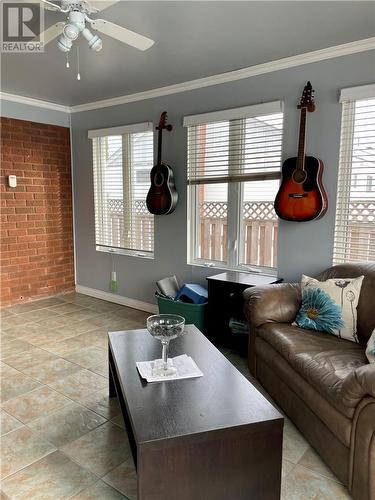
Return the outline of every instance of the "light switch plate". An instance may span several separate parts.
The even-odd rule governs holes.
[[[17,177],[14,175],[9,175],[8,178],[8,183],[9,187],[13,188],[17,187]]]

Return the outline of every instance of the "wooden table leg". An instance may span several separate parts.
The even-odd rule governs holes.
[[[110,398],[117,397],[117,394],[113,375],[112,370],[114,369],[111,352],[109,347],[108,352],[108,361],[109,381],[109,396]]]
[[[119,382],[114,363],[112,354],[110,348],[108,350],[108,358],[109,380],[109,398],[117,397],[119,401],[124,422],[125,426],[128,436],[130,446],[132,453],[135,466],[137,469],[137,449],[134,435],[124,399]]]

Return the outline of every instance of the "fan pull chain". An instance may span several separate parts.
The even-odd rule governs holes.
[[[69,58],[69,54],[67,52],[66,57],[66,68],[70,69],[68,68],[70,68]]]
[[[79,49],[77,45],[77,80],[81,80],[80,70],[79,59]]]

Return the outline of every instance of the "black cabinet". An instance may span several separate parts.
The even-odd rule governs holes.
[[[207,322],[207,332],[208,336],[213,343],[240,350],[245,353],[247,352],[248,336],[248,326],[243,311],[243,298],[242,294],[245,289],[253,286],[278,283],[282,282],[282,279],[275,277],[263,275],[258,275],[234,271],[228,271],[207,278],[208,284],[208,302],[206,322]]]

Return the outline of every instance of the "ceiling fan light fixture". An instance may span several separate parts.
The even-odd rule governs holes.
[[[78,37],[81,30],[76,25],[71,23],[68,23],[64,26],[63,31],[63,35],[68,39],[72,41],[76,40]]]
[[[57,42],[57,45],[60,51],[66,53],[70,51],[72,47],[72,42],[70,39],[66,38],[64,34],[62,34],[59,38]]]
[[[83,36],[87,41],[90,49],[97,52],[101,50],[102,48],[102,40],[98,35],[94,35],[88,28],[84,28],[82,31]]]
[[[102,40],[99,36],[95,35],[93,40],[90,42],[89,43],[89,47],[94,51],[99,52],[102,48],[103,45]]]

